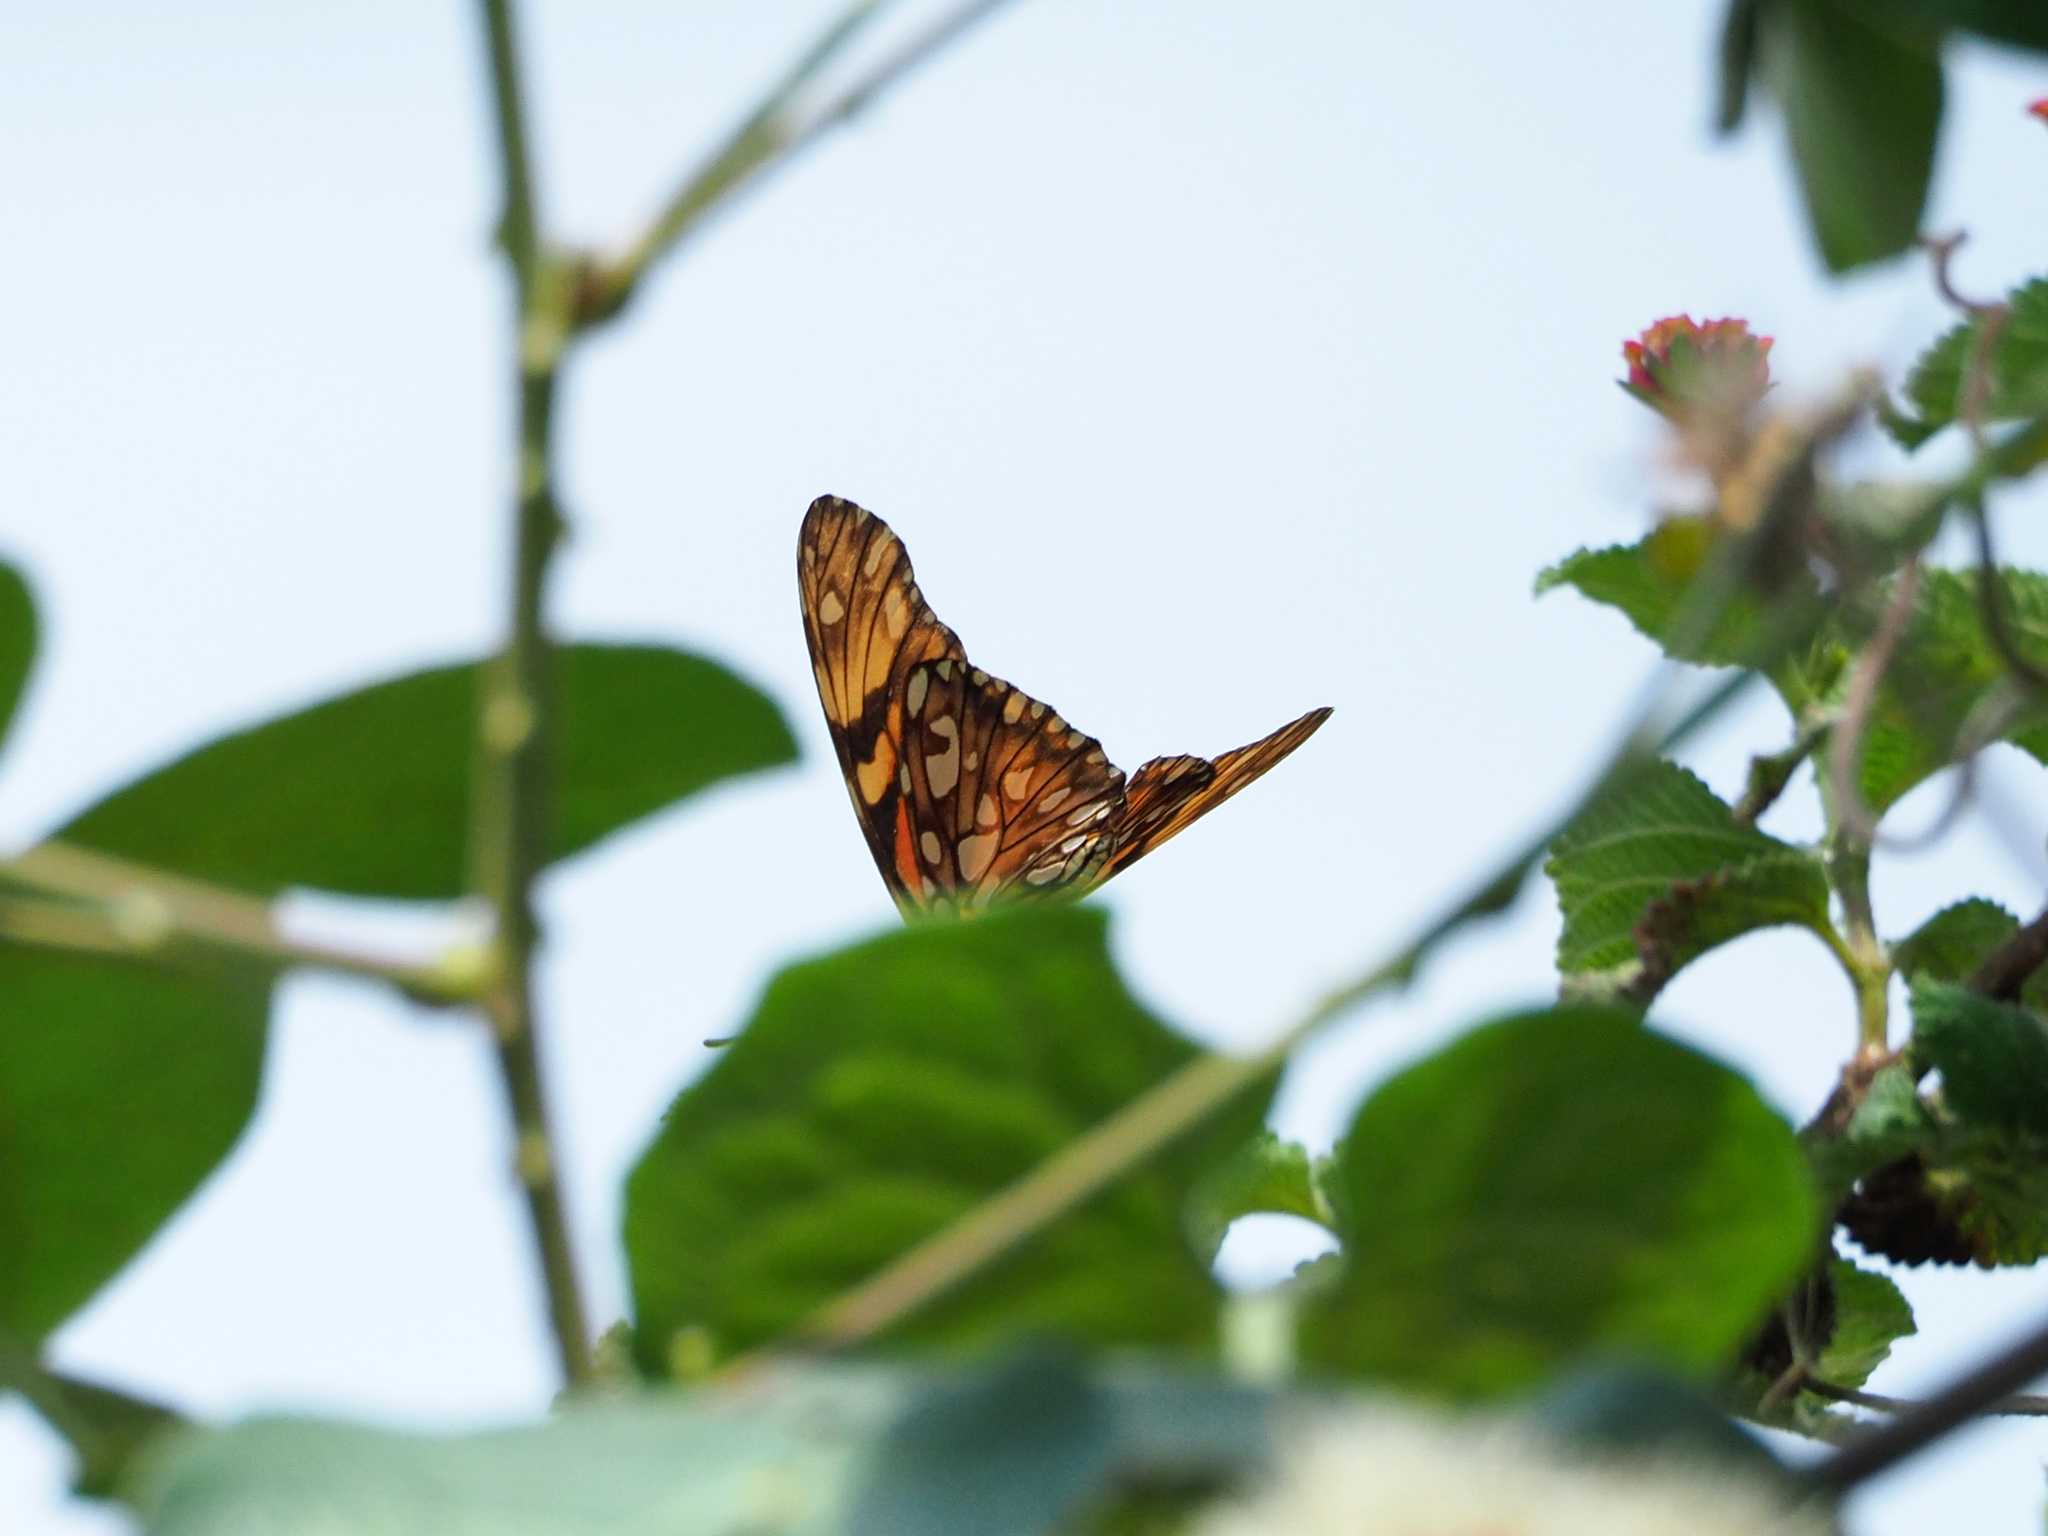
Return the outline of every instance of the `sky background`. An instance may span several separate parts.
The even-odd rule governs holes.
[[[1833,283],[1818,269],[1769,112],[1730,144],[1707,132],[1717,4],[1252,5],[1243,0],[1024,0],[709,229],[575,365],[566,387],[562,478],[574,526],[553,605],[564,635],[663,640],[718,656],[781,700],[806,760],[636,828],[548,881],[545,1031],[576,1228],[600,1326],[623,1311],[616,1188],[667,1102],[743,1018],[771,968],[895,922],[837,782],[794,607],[793,532],[814,495],[849,495],[893,521],[932,603],[985,665],[1100,737],[1116,762],[1235,746],[1320,703],[1337,714],[1286,767],[1109,889],[1118,959],[1143,998],[1202,1040],[1249,1045],[1383,952],[1571,794],[1654,663],[1620,618],[1566,593],[1532,599],[1535,572],[1575,548],[1636,538],[1663,494],[1654,419],[1615,388],[1620,342],[1663,314],[1745,315],[1768,335],[1787,397],[1821,395],[1858,363],[1898,372],[1947,319],[1919,263]],[[486,238],[496,208],[475,16],[462,4],[0,4],[0,550],[29,571],[45,613],[45,652],[0,774],[0,837],[25,844],[110,788],[217,734],[371,680],[481,651],[499,632],[509,478],[508,295]],[[212,1417],[288,1408],[439,1428],[503,1422],[545,1407],[551,1371],[484,1044],[474,1030],[345,981],[300,977],[282,987],[261,1111],[238,1151],[150,1248],[54,1341],[57,1361]],[[624,234],[828,15],[826,5],[557,1],[522,6],[545,215],[575,239]],[[1446,949],[1413,991],[1361,1013],[1302,1056],[1281,1094],[1280,1129],[1326,1145],[1372,1082],[1483,1016],[1548,996],[1555,903],[1540,881],[1506,919]],[[1810,937],[1752,936],[1688,970],[1658,1004],[1663,1027],[1745,1068],[1790,1118],[1810,1115],[1854,1040],[1848,987]],[[2041,62],[1968,50],[1957,57],[1930,227],[1970,229],[1957,281],[1983,294],[2048,267],[2048,134],[2022,107],[2048,90]],[[2003,831],[1974,814],[1933,854],[1879,860],[1877,906],[1891,936],[1972,891],[2033,912],[2048,888],[2048,787],[2038,766],[2004,751],[1986,774]],[[1856,1536],[2040,1530],[2048,1424],[1982,1427],[1872,1488],[1851,1510]],[[1904,1274],[1921,1325],[1872,1386],[1918,1392],[2048,1311],[2048,1272]],[[116,1517],[63,1499],[67,1455],[24,1407],[0,1404],[0,1524],[28,1536],[113,1532]],[[1787,722],[1759,695],[1688,757],[1726,795]],[[2000,504],[2006,556],[2048,565],[2047,497]],[[305,901],[298,920],[327,932],[412,932],[403,915]],[[1787,837],[1817,828],[1803,785],[1766,824]],[[1232,1245],[1240,1279],[1284,1257],[1277,1241]],[[1935,785],[1895,813],[1909,827],[1939,812]]]

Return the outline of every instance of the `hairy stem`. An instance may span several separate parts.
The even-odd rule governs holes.
[[[469,860],[471,887],[492,906],[500,964],[481,1000],[491,1022],[515,1138],[514,1170],[526,1200],[562,1374],[572,1387],[592,1379],[590,1337],[561,1189],[536,1038],[533,971],[540,934],[533,901],[533,888],[550,850],[553,808],[549,782],[554,648],[545,623],[546,578],[564,527],[553,487],[552,434],[558,371],[567,334],[568,287],[561,264],[550,258],[539,233],[509,0],[483,0],[506,196],[500,239],[514,274],[518,300],[518,424],[512,584],[507,640],[480,678]]]

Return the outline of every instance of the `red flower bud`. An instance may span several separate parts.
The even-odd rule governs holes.
[[[2048,123],[2048,98],[2043,98],[2030,103],[2026,110],[2031,114]]]
[[[1636,340],[1623,343],[1630,374],[1621,387],[1683,428],[1733,423],[1748,415],[1770,387],[1768,356],[1773,338],[1752,335],[1745,320],[1731,318],[1700,323],[1682,315],[1657,321]]]

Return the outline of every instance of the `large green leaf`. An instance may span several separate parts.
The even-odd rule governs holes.
[[[60,831],[70,841],[230,886],[266,893],[293,886],[395,898],[451,898],[463,892],[477,668],[463,665],[430,669],[366,688],[216,741],[100,801]],[[713,661],[653,646],[577,644],[560,653],[556,857],[567,857],[626,825],[726,778],[791,761],[797,748],[771,700]]]
[[[1941,982],[1966,983],[1992,954],[2019,929],[2019,919],[1997,903],[1974,897],[1940,910],[1907,937],[1889,946],[1895,971],[1909,980],[1920,977]],[[2021,1001],[2036,1011],[2048,1015],[2048,968],[2031,975],[2022,986]]]
[[[1014,1179],[1195,1055],[1193,1047],[1146,1012],[1123,987],[1106,949],[1106,916],[1088,907],[1006,912],[968,922],[918,925],[785,970],[772,980],[745,1032],[677,1102],[628,1181],[625,1226],[642,1360],[651,1370],[764,1343]],[[1259,1126],[1267,1093],[1257,1093],[898,1330],[902,1340],[968,1347],[1040,1329],[1102,1340],[1206,1349],[1212,1344],[1219,1293],[1181,1237],[1180,1217],[1191,1186]]]
[[[1790,924],[1825,930],[1829,895],[1818,856],[1734,822],[1730,808],[1689,771],[1661,761],[1628,786],[1593,806],[1555,840],[1547,866],[1565,916],[1556,961],[1569,989],[1645,1005],[1675,972],[1708,950],[1758,928]]]
[[[1938,31],[1874,14],[1840,0],[1773,0],[1764,7],[1757,36],[1759,68],[1784,114],[1812,230],[1827,267],[1839,272],[1898,254],[1911,246],[1919,232],[1944,102]]]
[[[0,1125],[7,1133],[0,1165],[0,1221],[16,1228],[18,1246],[2,1274],[13,1271],[0,1326],[27,1341],[44,1336],[84,1303],[131,1258],[226,1156],[254,1111],[263,1056],[270,976],[256,970],[173,970],[133,960],[47,951],[0,943]]]
[[[1974,33],[1988,40],[2048,52],[2048,11],[2035,0],[1857,0],[1858,9],[1877,18],[1896,18],[1925,27],[1937,26]]]
[[[1127,1364],[1099,1371],[1040,1352],[967,1373],[790,1364],[727,1389],[643,1393],[625,1402],[571,1403],[543,1424],[457,1437],[406,1435],[306,1420],[257,1421],[175,1442],[140,1490],[150,1536],[218,1536],[231,1531],[277,1536],[740,1536],[1031,1536],[1055,1530],[1174,1530],[1181,1526],[1120,1523],[1133,1508],[1179,1512],[1267,1469],[1275,1399],[1224,1381]],[[1320,1396],[1293,1402],[1294,1418],[1332,1406]]]
[[[1560,1368],[1605,1356],[1631,1356],[1699,1378],[1726,1366],[1810,1260],[1820,1216],[1795,1137],[1742,1076],[1612,1010],[1567,1006],[1486,1025],[1385,1083],[1362,1107],[1337,1156],[1336,1177],[1346,1261],[1336,1288],[1305,1311],[1304,1358],[1343,1370],[1462,1395],[1521,1390]]]

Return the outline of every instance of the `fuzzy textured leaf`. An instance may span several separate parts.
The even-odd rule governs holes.
[[[1709,522],[1697,516],[1670,518],[1636,544],[1579,550],[1537,576],[1537,595],[1567,585],[1589,599],[1621,611],[1639,632],[1656,643],[1673,659],[1714,666],[1772,666],[1778,658],[1765,650],[1764,611],[1752,594],[1738,593],[1712,631],[1699,644],[1685,645],[1677,633],[1684,603],[1708,557],[1713,536]],[[1811,604],[1817,593],[1803,580],[1790,599]]]
[[[2005,686],[2006,665],[1985,631],[1975,571],[1923,570],[1914,609],[1872,705],[1864,737],[1860,781],[1866,805],[1880,813],[1952,761],[1966,720]],[[1839,699],[1847,684],[1847,667],[1838,663],[1874,633],[1892,589],[1889,581],[1876,587],[1861,604],[1838,612],[1830,643],[1817,648],[1815,664],[1786,695],[1795,709]],[[2048,666],[2048,575],[2010,569],[2001,571],[2002,604],[2017,644],[2035,666]],[[2048,763],[2048,714],[2037,707],[2011,717],[2000,737]]]
[[[1117,975],[1106,948],[1106,916],[1093,908],[1053,908],[915,926],[786,969],[773,979],[746,1029],[707,1074],[679,1097],[628,1181],[625,1230],[642,1364],[660,1373],[681,1350],[720,1356],[765,1342],[999,1189],[1195,1055],[1193,1047],[1138,1005]],[[1193,1184],[1259,1128],[1270,1089],[1253,1094],[897,1332],[902,1342],[970,1349],[1032,1331],[1199,1350],[1212,1347],[1218,1294],[1206,1268],[1181,1241],[1181,1217]]]
[[[395,898],[447,899],[464,891],[477,666],[440,667],[377,684],[218,740],[114,793],[80,815],[58,834],[75,843],[233,887],[268,893],[292,886]],[[730,777],[794,760],[795,742],[773,701],[715,662],[655,646],[577,644],[559,654],[555,857],[569,857],[624,826]]]
[[[1835,1303],[1836,1326],[1816,1365],[1820,1379],[1843,1387],[1860,1388],[1888,1355],[1895,1341],[1918,1332],[1911,1307],[1894,1282],[1885,1276],[1865,1271],[1850,1261],[1835,1258],[1828,1267]]]
[[[2048,1137],[2048,1023],[2030,1010],[1986,998],[1955,985],[1923,979],[1913,987],[1913,1055],[1942,1074],[1942,1105],[1972,1129]]]
[[[0,1231],[12,1255],[0,1274],[0,1325],[23,1341],[41,1339],[79,1308],[143,1246],[230,1151],[254,1110],[261,1072],[271,977],[256,970],[175,970],[138,961],[0,945]]]
[[[1944,102],[1938,30],[1829,0],[1774,0],[1759,16],[1758,69],[1782,108],[1814,238],[1829,269],[1838,273],[1898,254],[1909,248],[1919,232]]]
[[[1985,361],[1989,386],[1984,396],[1983,419],[1987,423],[2031,418],[2048,412],[2048,280],[2034,279],[2008,294],[2009,313],[1998,328]],[[1970,320],[1952,327],[1924,352],[1907,377],[1903,391],[1914,415],[1894,414],[1887,424],[1901,445],[1913,449],[1962,416],[1967,371],[1984,343],[1984,320]]]
[[[1991,954],[2017,931],[2020,919],[1997,903],[1973,897],[1937,912],[1906,938],[1890,945],[1895,970],[1910,980],[1918,975],[1940,982],[1965,983]],[[2027,979],[2022,992],[2022,1001],[2037,1012],[2048,1013],[2048,968]]]
[[[1555,840],[1546,869],[1557,891],[1564,918],[1556,963],[1569,986],[1604,977],[1610,995],[1645,1004],[1680,968],[1708,950],[1758,928],[1789,924],[1821,929],[1826,924],[1828,892],[1817,856],[1733,821],[1731,809],[1694,775],[1674,764],[1660,761],[1634,782],[1589,810]]]
[[[1573,1364],[1619,1354],[1666,1366],[1697,1380],[1725,1366],[1808,1263],[1820,1213],[1795,1137],[1742,1076],[1612,1010],[1564,1007],[1490,1023],[1388,1081],[1362,1107],[1335,1160],[1346,1261],[1338,1285],[1304,1313],[1303,1358],[1333,1368],[1466,1395],[1513,1393]]]

